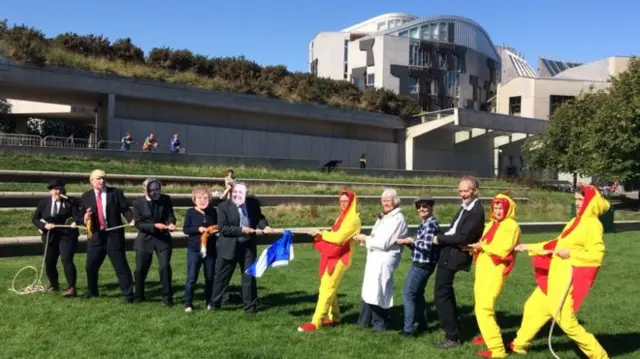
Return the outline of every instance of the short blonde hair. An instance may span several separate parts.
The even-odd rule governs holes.
[[[192,202],[195,204],[196,197],[201,194],[205,194],[208,198],[209,202],[210,201],[212,200],[212,196],[211,193],[206,187],[202,186],[196,186],[192,191]]]
[[[94,169],[90,174],[90,181],[91,181],[97,178],[105,178],[106,176],[106,172],[100,169]]]

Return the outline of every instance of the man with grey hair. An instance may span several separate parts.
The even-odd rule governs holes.
[[[134,242],[134,249],[136,253],[135,286],[135,303],[144,301],[145,284],[146,278],[151,265],[154,251],[158,259],[160,281],[162,288],[162,302],[167,307],[173,305],[172,269],[170,264],[172,252],[172,240],[170,232],[175,230],[176,219],[171,199],[169,196],[161,193],[161,183],[158,179],[149,178],[144,181],[142,186],[144,195],[133,202],[133,214],[135,225],[139,232]]]
[[[240,266],[242,277],[241,281],[242,289],[242,297],[245,312],[254,315],[257,311],[257,287],[255,278],[244,271],[255,262],[257,249],[255,238],[256,229],[261,229],[266,233],[272,233],[267,220],[261,210],[258,200],[253,197],[247,197],[247,186],[243,183],[236,183],[233,187],[230,199],[219,204],[217,208],[217,215],[219,235],[217,247],[217,255],[211,305],[213,310],[220,308],[236,265]]]
[[[444,235],[438,235],[433,238],[433,243],[441,247],[437,266],[434,290],[434,300],[441,326],[445,333],[445,339],[438,347],[444,349],[454,347],[460,344],[458,315],[457,304],[453,284],[457,272],[462,270],[468,272],[472,262],[472,257],[468,251],[462,250],[468,245],[480,241],[484,228],[485,216],[484,211],[478,199],[478,192],[479,184],[476,178],[469,176],[463,176],[459,182],[459,194],[462,201],[461,208],[454,217],[451,227]]]

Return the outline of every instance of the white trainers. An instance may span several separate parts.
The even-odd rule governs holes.
[[[193,311],[192,307],[188,306],[190,307],[185,307],[185,312],[188,313],[192,312]]]
[[[207,310],[210,311],[212,310],[212,307],[209,303],[209,305],[207,305]]]

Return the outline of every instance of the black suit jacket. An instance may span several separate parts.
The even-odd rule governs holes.
[[[451,235],[438,235],[438,241],[441,248],[438,264],[452,270],[460,270],[469,271],[472,263],[472,256],[467,252],[461,250],[460,247],[465,247],[480,240],[484,229],[485,217],[484,211],[479,199],[469,211],[465,210],[461,207],[451,223],[452,227],[459,216],[461,216],[460,220],[457,226],[455,234]]]
[[[256,245],[253,234],[248,236],[243,234],[240,224],[240,217],[237,206],[230,200],[226,200],[218,205],[217,210],[217,217],[219,233],[219,237],[217,243],[217,251],[221,258],[230,260],[236,257],[237,246],[243,246],[255,255],[256,249]],[[247,211],[250,227],[254,229],[263,229],[270,225],[261,210],[259,201],[253,197],[247,197],[245,203]]]
[[[162,194],[159,200],[155,201],[150,201],[143,197],[136,199],[133,203],[132,209],[135,226],[139,231],[134,243],[134,250],[152,253],[156,247],[160,252],[161,251],[172,247],[172,240],[169,230],[159,230],[154,227],[155,223],[172,224],[177,224],[171,199],[168,195]],[[151,211],[153,207],[156,211]]]
[[[42,234],[42,240],[45,241],[47,236],[48,231],[44,228],[46,223],[51,223],[59,225],[66,225],[68,219],[72,218],[75,223],[82,223],[82,215],[76,202],[72,199],[60,199],[60,206],[58,214],[51,216],[51,208],[53,203],[51,197],[49,197],[40,201],[32,216],[32,223],[39,229]],[[53,228],[51,235],[66,239],[77,240],[79,235],[78,229],[66,228]],[[68,224],[72,223],[70,220]]]
[[[112,187],[106,187],[106,209],[105,218],[107,223],[107,227],[115,227],[123,224],[121,216],[124,216],[128,224],[133,218],[132,212],[122,190]],[[92,237],[89,241],[88,246],[97,245],[102,244],[99,240],[99,225],[95,191],[92,189],[84,193],[81,198],[82,224],[84,224],[84,214],[87,208],[91,208],[92,212],[91,221],[92,219]],[[125,230],[122,228],[120,229],[107,232],[109,238],[113,238],[118,241],[115,247],[124,246],[124,236]]]

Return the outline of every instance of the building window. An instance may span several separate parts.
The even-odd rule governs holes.
[[[419,28],[416,27],[409,30],[410,35],[408,36],[411,38],[415,39],[419,39]]]
[[[378,32],[383,31],[387,29],[387,25],[386,22],[380,22],[378,25]]]
[[[430,27],[429,25],[425,25],[421,27],[421,38],[424,40],[430,40]]]
[[[447,23],[440,23],[439,26],[439,35],[437,39],[440,41],[445,42],[448,40],[448,27]]]
[[[445,78],[445,89],[447,93],[447,96],[452,97],[454,98],[459,97],[459,73],[451,71],[450,71],[446,73]]]
[[[344,62],[347,62],[348,60],[348,52],[349,40],[345,40],[344,43]]]
[[[418,80],[416,77],[410,76],[409,75],[408,82],[408,92],[412,94],[418,93]]]
[[[366,88],[375,88],[375,74],[368,74],[366,78]]]
[[[354,76],[352,76],[352,80],[353,84],[359,87],[360,83],[360,79],[358,77]]]
[[[399,33],[398,36],[401,37],[408,37],[409,32],[407,31],[403,31]]]
[[[344,69],[343,76],[344,80],[347,80],[348,76],[348,65],[346,62],[344,65]]]
[[[516,96],[518,97],[510,97],[509,100],[509,114],[512,115],[519,116],[521,112],[521,96]]]
[[[575,98],[574,96],[550,95],[550,102],[549,117],[551,117],[556,109],[558,107],[562,104]]]

